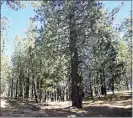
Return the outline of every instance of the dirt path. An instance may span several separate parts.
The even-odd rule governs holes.
[[[20,101],[5,99],[1,99],[1,116],[6,117],[10,116],[14,117],[18,116],[21,117],[25,116],[26,117],[46,117],[44,116],[57,117],[61,116],[64,117],[69,117],[83,116],[87,117],[91,116],[96,117],[123,117],[123,116],[127,117],[131,117],[132,115],[131,96],[126,94],[127,95],[121,96],[123,97],[119,100],[110,100],[112,101],[106,100],[98,100],[94,101],[90,100],[83,103],[83,108],[81,109],[71,108],[71,102],[62,102],[58,103],[54,102],[48,103],[44,103],[38,104],[27,101]]]

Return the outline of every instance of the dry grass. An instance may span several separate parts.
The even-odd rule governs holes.
[[[53,116],[60,117],[58,116],[67,117],[86,116],[86,117],[90,116],[97,117],[103,116],[108,117],[108,116],[112,117],[116,116],[115,117],[119,116],[120,117],[124,116],[129,117],[127,116],[132,116],[132,109],[131,102],[132,104],[131,97],[131,92],[125,92],[123,93],[118,93],[115,95],[109,95],[106,97],[98,98],[94,98],[93,100],[89,98],[89,100],[83,102],[83,108],[81,109],[70,108],[71,104],[71,102],[56,102],[42,103],[38,104],[30,101],[18,101],[11,99],[2,99],[1,102],[1,111],[2,111],[1,115],[4,116],[13,116],[11,117],[20,116],[24,116],[28,117],[28,116],[32,117],[45,116]]]

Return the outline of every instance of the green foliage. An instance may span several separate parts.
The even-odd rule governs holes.
[[[14,84],[19,86],[18,93],[21,93],[22,90],[26,92],[25,88],[28,80],[29,91],[34,88],[34,93],[39,90],[54,92],[59,87],[64,87],[63,81],[66,84],[70,80],[72,73],[72,67],[77,66],[77,74],[81,76],[82,80],[80,80],[81,84],[84,88],[93,87],[105,84],[108,88],[123,81],[123,76],[128,76],[128,80],[131,77],[126,73],[130,73],[131,67],[131,57],[129,51],[129,47],[126,42],[120,38],[119,33],[115,28],[110,22],[109,15],[104,9],[101,9],[103,5],[99,2],[79,1],[77,3],[73,3],[77,1],[61,1],[60,5],[58,5],[53,1],[35,1],[31,3],[35,9],[36,15],[31,21],[26,31],[26,38],[21,38],[17,35],[15,39],[14,52],[12,59],[13,65],[11,72],[8,72],[7,76],[11,76],[11,78],[14,78]],[[41,25],[38,29],[35,21],[40,21]],[[77,58],[74,61],[74,53],[77,54]],[[77,81],[78,77],[74,80]],[[5,65],[5,61],[3,64]]]
[[[12,9],[18,11],[16,10],[22,9],[26,7],[26,2],[18,0],[19,1],[6,0],[5,1],[1,1],[1,7],[2,7],[6,4],[7,5]]]

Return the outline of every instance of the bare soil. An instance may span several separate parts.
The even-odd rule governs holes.
[[[71,107],[71,103],[70,101],[64,102],[56,102],[42,103],[38,103],[38,104],[32,101],[21,100],[17,101],[13,99],[3,98],[1,98],[1,116],[4,117],[45,117],[79,117],[77,116],[84,117],[132,117],[132,96],[131,92],[124,92],[124,93],[113,95],[109,95],[106,97],[89,99],[83,102],[83,108],[80,109],[74,108]]]

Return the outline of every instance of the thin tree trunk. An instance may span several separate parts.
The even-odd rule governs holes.
[[[15,99],[19,98],[18,97],[18,79],[17,77],[16,86]]]
[[[29,97],[29,85],[30,87],[29,75],[26,79],[26,87],[25,94],[25,98],[28,99]],[[29,74],[29,73],[28,72],[28,74]]]
[[[38,99],[36,91],[35,82],[33,82],[33,87],[35,99],[36,103],[38,103]]]
[[[41,103],[42,100],[42,91],[43,87],[42,89],[43,82],[43,78],[41,78],[40,83],[40,92],[39,97]]]
[[[32,80],[32,87],[31,96],[33,99],[34,93],[34,82]]]
[[[66,88],[64,90],[64,101],[68,100],[67,99]]]
[[[127,90],[129,90],[128,83],[128,79],[127,74],[125,78],[127,79],[125,81]]]
[[[11,81],[11,98],[13,98],[13,93],[14,83],[13,82],[14,78],[12,76]]]
[[[23,91],[22,86],[22,71],[20,71],[19,82],[19,97],[22,97],[22,92],[23,94],[22,89]]]
[[[104,93],[106,97],[107,94],[106,86],[105,77],[104,67],[104,65],[103,68],[103,75],[104,87]]]
[[[91,80],[91,72],[89,72],[89,80],[91,93],[91,97],[93,97],[93,92]]]
[[[114,79],[112,77],[112,91],[114,95]]]

